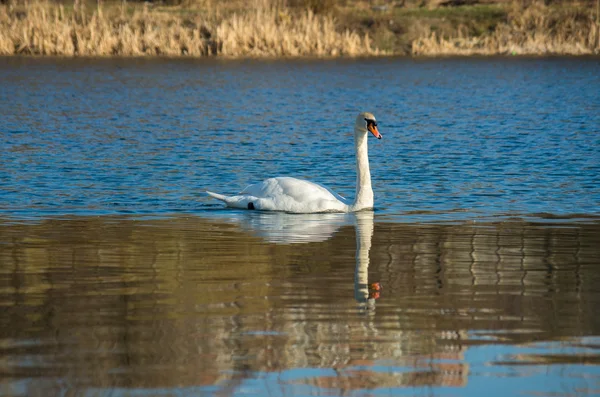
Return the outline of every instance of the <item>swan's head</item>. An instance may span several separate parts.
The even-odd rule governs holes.
[[[377,128],[377,122],[373,114],[368,112],[361,112],[357,117],[355,124],[355,132],[365,133],[368,131],[372,133],[376,138],[381,139],[382,137]]]

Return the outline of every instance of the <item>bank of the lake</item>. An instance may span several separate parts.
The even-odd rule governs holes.
[[[374,6],[370,3],[357,1],[335,2],[256,0],[250,5],[238,1],[222,2],[207,0],[177,5],[163,5],[156,3],[87,3],[78,0],[74,3],[46,2],[36,1],[23,3],[15,1],[0,5],[0,55],[110,56],[227,57],[346,57],[392,55],[436,56],[445,55],[581,55],[600,54],[600,27],[598,2],[552,2],[549,6],[543,3],[499,2],[459,6],[406,2]]]

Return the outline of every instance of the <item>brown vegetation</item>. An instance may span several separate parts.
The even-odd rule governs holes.
[[[416,39],[412,46],[412,53],[416,55],[484,55],[509,54],[515,55],[532,54],[565,54],[572,55],[595,54],[600,53],[600,25],[590,12],[584,8],[565,8],[553,9],[541,3],[535,3],[527,7],[515,3],[508,14],[507,21],[499,24],[490,33],[478,36],[469,35],[467,29],[461,25],[454,34],[442,36],[432,32],[427,36]]]
[[[76,56],[179,56],[198,57],[207,56],[246,57],[309,56],[366,56],[386,54],[424,55],[573,54],[600,54],[600,25],[598,4],[584,3],[495,3],[468,5],[473,2],[432,1],[419,3],[409,0],[376,6],[371,2],[355,0],[250,0],[250,4],[241,1],[189,0],[183,5],[162,6],[148,3],[111,3],[76,1],[74,5],[35,0],[31,3],[16,3],[0,4],[0,55],[22,54]],[[179,0],[166,3],[183,4]]]
[[[153,11],[147,6],[134,8],[129,12],[123,8],[113,7],[104,9],[100,7],[91,13],[81,6],[69,11],[64,6],[46,2],[37,2],[21,6],[0,6],[0,55],[21,54],[81,56],[135,56],[152,55],[175,56],[199,56],[220,55],[232,57],[257,56],[349,56],[374,55],[380,53],[371,46],[368,35],[361,36],[349,31],[338,31],[332,16],[316,15],[308,9],[292,17],[287,9],[260,6],[242,14],[234,13],[219,19],[218,15],[197,14],[184,16],[158,9]]]

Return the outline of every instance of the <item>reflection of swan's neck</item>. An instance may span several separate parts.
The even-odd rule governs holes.
[[[356,194],[354,203],[352,205],[352,210],[356,211],[367,208],[372,208],[374,202],[370,171],[369,166],[368,153],[367,136],[366,131],[357,128],[355,131],[355,144],[356,154],[357,176]]]
[[[367,302],[369,297],[368,280],[368,270],[370,261],[369,257],[373,232],[373,212],[369,211],[357,213],[356,224],[356,257],[355,280],[355,297],[358,302]]]

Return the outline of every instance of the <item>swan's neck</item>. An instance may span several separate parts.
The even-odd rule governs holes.
[[[371,182],[371,178],[369,166],[368,154],[367,137],[366,133],[356,130],[355,135],[356,161],[357,171],[357,180],[355,201],[352,205],[352,210],[355,211],[368,208],[373,208],[374,200],[373,192]]]

